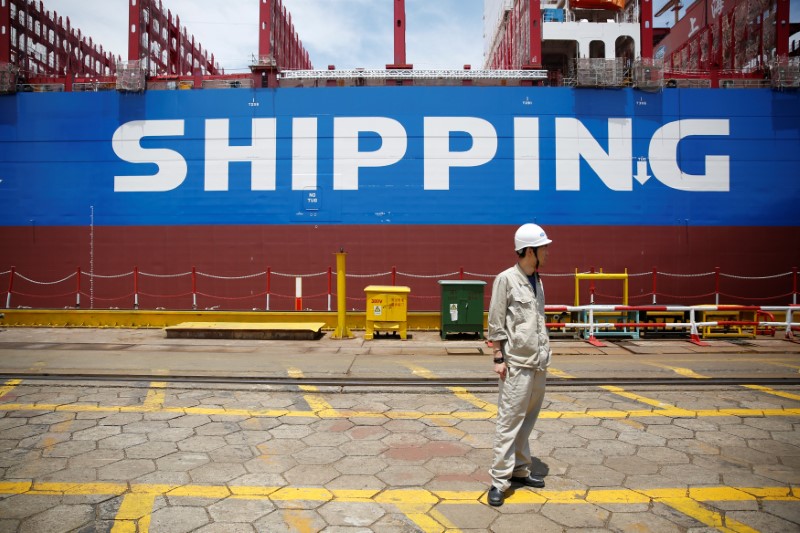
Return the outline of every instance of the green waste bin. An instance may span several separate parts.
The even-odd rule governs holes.
[[[448,333],[475,332],[479,334],[480,338],[484,338],[484,291],[486,282],[478,280],[438,280],[441,287],[441,306],[440,333],[443,341]]]

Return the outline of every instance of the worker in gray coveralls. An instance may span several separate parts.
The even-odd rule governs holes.
[[[488,338],[492,343],[494,370],[500,377],[493,464],[491,470],[492,486],[488,494],[488,503],[493,506],[502,506],[505,492],[513,482],[536,488],[545,487],[544,479],[530,472],[532,463],[529,439],[544,399],[546,374],[551,358],[551,351],[545,319],[545,296],[538,269],[545,264],[547,257],[547,245],[552,242],[540,226],[528,223],[521,226],[515,233],[515,249],[519,257],[517,264],[499,274],[494,281],[488,316]]]

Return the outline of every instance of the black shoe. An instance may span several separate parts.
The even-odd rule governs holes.
[[[504,493],[497,488],[492,486],[488,493],[488,503],[492,506],[502,506],[504,499]]]
[[[512,482],[519,483],[529,487],[540,488],[545,487],[545,482],[543,478],[532,474],[525,477],[511,477],[510,480]]]

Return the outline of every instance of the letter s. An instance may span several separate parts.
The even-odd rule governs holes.
[[[187,174],[187,165],[185,159],[176,151],[164,148],[143,148],[140,143],[142,138],[150,136],[182,136],[184,132],[184,120],[144,120],[142,121],[131,121],[120,126],[115,132],[112,139],[112,147],[115,153],[120,159],[132,163],[153,163],[157,165],[159,170],[156,174],[149,176],[136,175],[130,176],[114,176],[114,192],[161,192],[173,190],[182,184]]]

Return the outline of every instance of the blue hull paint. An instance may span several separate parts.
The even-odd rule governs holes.
[[[365,87],[355,88],[153,91],[144,94],[94,93],[19,94],[0,99],[0,226],[89,226],[294,225],[408,225],[515,224],[535,220],[544,225],[595,226],[800,226],[800,93],[759,90],[672,89],[653,94],[629,89],[615,90],[521,87]],[[334,122],[343,117],[385,117],[401,125],[407,139],[402,158],[382,166],[361,166],[357,173],[357,190],[336,188]],[[448,190],[426,189],[425,159],[432,160],[425,117],[473,117],[489,124],[496,134],[496,151],[486,163],[465,167],[462,160],[449,168]],[[206,166],[208,120],[229,119],[230,146],[251,145],[254,119],[275,119],[274,190],[252,190],[253,163],[230,162],[227,190],[208,190]],[[144,137],[140,141],[143,155],[166,149],[186,161],[185,177],[177,187],[165,191],[115,192],[115,176],[152,176],[160,168],[152,162],[135,163],[122,159],[111,143],[120,126],[138,121],[180,121],[183,134]],[[691,120],[726,122],[728,134],[688,136],[678,142],[675,165],[689,176],[701,176],[714,166],[708,158],[727,158],[726,190],[680,190],[661,181],[653,170],[653,135],[667,124]],[[522,142],[537,149],[538,190],[515,190],[515,118],[537,119],[538,139]],[[293,154],[293,119],[316,118],[315,186],[293,190],[293,170],[306,156]],[[619,167],[633,175],[629,190],[613,190],[606,181],[618,177],[613,171],[600,178],[602,164],[619,165],[613,153],[614,126],[630,121],[630,159]],[[588,133],[607,160],[594,166],[580,156],[578,177],[557,171],[557,156]],[[484,141],[464,133],[452,132],[444,144],[454,159]],[[379,151],[391,140],[363,131],[356,146],[360,156]],[[556,135],[558,119],[576,119],[586,130],[572,138]],[[643,184],[636,180],[640,158],[649,179]],[[574,180],[580,190],[566,190],[566,180]]]

